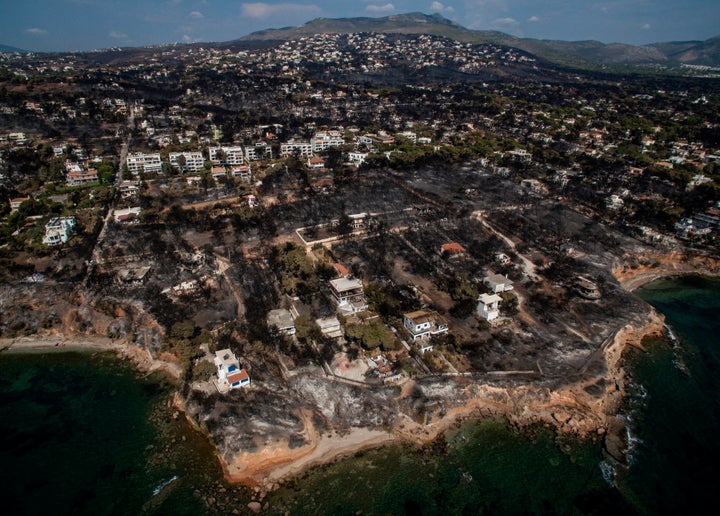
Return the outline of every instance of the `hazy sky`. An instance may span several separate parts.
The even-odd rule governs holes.
[[[498,30],[518,36],[546,39],[580,40],[589,39],[637,44],[683,40],[703,40],[720,34],[720,0],[446,0],[442,1],[378,0],[267,0],[263,2],[248,2],[224,0],[0,0],[0,43],[30,50],[46,51],[88,50],[116,46],[138,46],[161,43],[232,40],[261,29],[299,25],[317,17],[383,16],[410,12],[439,13],[469,28]]]

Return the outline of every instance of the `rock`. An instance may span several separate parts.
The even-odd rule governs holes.
[[[262,507],[260,503],[255,501],[248,503],[247,507],[252,511],[255,513],[259,513]]]
[[[605,437],[604,444],[606,452],[621,464],[626,464],[626,458],[625,454],[627,449],[625,423],[620,419],[616,417],[608,418],[608,424],[607,433]]]

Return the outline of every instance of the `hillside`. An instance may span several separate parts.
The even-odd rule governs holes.
[[[26,53],[29,51],[18,48],[6,45],[0,44],[0,53]]]
[[[657,43],[641,46],[617,43],[606,44],[598,41],[563,41],[520,38],[496,31],[481,31],[468,29],[438,14],[410,13],[406,14],[376,18],[363,17],[334,19],[318,18],[300,26],[265,30],[246,35],[238,41],[287,41],[314,34],[375,32],[408,34],[419,33],[446,37],[466,43],[487,43],[515,47],[557,64],[591,68],[616,65],[648,65],[659,64],[672,67],[683,64],[720,67],[720,36],[703,41]]]

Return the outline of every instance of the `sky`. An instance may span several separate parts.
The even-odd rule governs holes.
[[[267,0],[259,3],[227,0],[0,0],[0,43],[32,51],[83,51],[113,47],[138,46],[180,42],[216,42],[233,40],[258,30],[300,25],[317,17],[331,18],[365,16],[377,17],[411,12],[438,13],[468,28],[482,30],[497,30],[521,37],[574,41],[583,40],[637,44],[672,41],[701,40],[720,35],[720,0],[445,0],[441,2],[436,0]]]

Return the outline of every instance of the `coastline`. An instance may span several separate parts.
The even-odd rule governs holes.
[[[445,412],[423,423],[418,423],[405,413],[399,413],[397,422],[391,428],[381,429],[355,427],[342,431],[317,432],[308,413],[303,416],[308,444],[293,448],[285,441],[269,442],[254,452],[245,452],[225,458],[218,448],[216,453],[227,481],[253,487],[261,496],[291,478],[297,477],[311,468],[331,463],[367,450],[394,444],[426,445],[463,420],[488,417],[502,417],[518,429],[539,424],[552,428],[558,433],[605,439],[607,452],[615,458],[622,458],[625,450],[623,439],[624,425],[618,425],[616,413],[625,395],[626,379],[622,357],[628,346],[641,347],[642,337],[664,331],[662,316],[652,311],[643,323],[625,325],[617,329],[599,351],[608,368],[602,378],[590,378],[590,381],[603,380],[609,385],[601,395],[591,396],[582,391],[588,380],[584,375],[578,380],[553,390],[544,386],[525,385],[513,387],[501,387],[488,383],[475,384],[468,388],[468,396]],[[52,351],[88,350],[114,352],[120,358],[132,361],[142,372],[149,373],[161,370],[178,381],[181,376],[181,368],[169,353],[154,359],[150,352],[122,340],[115,340],[102,336],[47,334],[0,339],[0,352],[41,350]],[[612,271],[624,290],[633,291],[647,283],[665,277],[692,274],[718,276],[718,261],[704,257],[702,267],[690,260],[678,268],[676,256],[665,263],[660,262],[655,266],[617,268]],[[176,407],[181,410],[190,423],[197,427],[181,396],[176,392]],[[400,397],[406,396],[413,383],[409,380]]]
[[[100,336],[87,335],[67,336],[63,334],[55,334],[41,335],[40,334],[13,338],[0,338],[0,352],[47,351],[53,352],[74,351],[92,351],[113,352],[121,359],[130,361],[142,372],[148,374],[158,371],[162,371],[174,379],[180,380],[182,372],[180,366],[174,361],[170,355],[159,358],[153,358],[150,352],[122,341]]]

